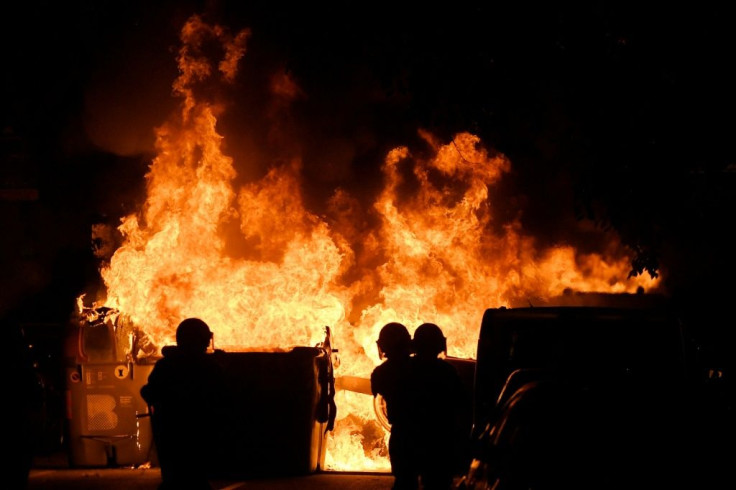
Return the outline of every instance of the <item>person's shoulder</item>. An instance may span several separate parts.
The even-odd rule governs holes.
[[[380,364],[374,367],[371,373],[371,376],[379,376],[384,372],[387,370],[388,362],[389,361],[385,361]]]
[[[396,367],[394,363],[390,362],[390,360],[385,360],[380,364],[375,367],[371,373],[370,379],[374,383],[384,384],[390,382],[391,379],[395,378]]]
[[[152,370],[159,371],[166,369],[173,363],[175,363],[174,356],[168,355],[170,356],[163,355],[162,351],[162,356],[156,359]]]
[[[413,363],[413,358],[408,356],[407,357],[389,358],[383,361],[384,362],[375,368],[380,368],[381,371],[391,372],[395,372],[406,371]]]
[[[178,346],[174,345],[167,345],[161,348],[162,359],[169,359],[175,357],[180,354],[180,350]]]
[[[169,345],[162,347],[160,357],[157,358],[154,364],[154,369],[160,370],[172,365],[176,364],[178,359],[180,355],[178,348],[174,345]]]

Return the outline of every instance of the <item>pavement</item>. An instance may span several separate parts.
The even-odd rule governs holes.
[[[27,490],[156,490],[162,481],[159,467],[147,465],[137,467],[97,468],[70,468],[67,456],[63,451],[45,456],[37,456],[29,475]],[[390,490],[393,483],[393,477],[390,473],[360,472],[346,472],[324,471],[301,476],[258,478],[243,480],[211,481],[213,490],[234,490],[238,489],[251,490],[268,489],[283,490],[341,490],[345,489],[366,490]]]
[[[77,469],[35,468],[30,471],[28,490],[156,490],[161,482],[159,468],[131,468]],[[236,481],[211,481],[214,490],[232,490],[241,489],[248,490],[271,489],[298,490],[341,490],[345,489],[364,490],[389,490],[393,485],[393,476],[385,473],[365,473],[323,472],[303,476],[256,479]]]

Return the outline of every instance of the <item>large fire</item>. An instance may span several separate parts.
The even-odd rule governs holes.
[[[499,227],[494,222],[493,186],[512,168],[506,156],[488,151],[478,137],[467,133],[457,134],[452,141],[439,141],[429,133],[420,133],[432,151],[431,157],[420,159],[403,146],[389,152],[382,163],[384,187],[368,207],[342,189],[331,196],[324,217],[308,211],[302,197],[299,159],[271,167],[267,174],[236,189],[236,162],[222,151],[223,137],[218,133],[217,116],[223,108],[197,93],[204,83],[233,80],[250,34],[247,30],[233,36],[219,26],[208,25],[195,15],[183,26],[178,60],[180,72],[172,87],[181,101],[181,110],[157,130],[157,155],[148,167],[146,203],[138,213],[124,217],[119,227],[124,241],[101,271],[108,296],[94,303],[124,312],[158,347],[174,342],[175,326],[186,316],[202,317],[213,329],[218,347],[225,349],[285,349],[299,345],[315,345],[324,339],[325,326],[330,326],[341,360],[336,376],[367,378],[379,360],[375,342],[380,328],[389,321],[400,321],[411,329],[428,320],[441,326],[449,340],[449,355],[473,359],[484,309],[513,304],[530,297],[549,298],[569,289],[580,291],[629,292],[655,289],[658,281],[647,276],[628,277],[631,260],[613,236],[603,252],[583,255],[567,244],[543,249],[515,223]],[[328,434],[327,468],[334,470],[388,470],[384,441],[385,435],[375,420],[371,396],[343,389],[336,394],[338,410],[335,430]],[[275,97],[296,90],[296,81],[282,75],[272,86]],[[204,52],[204,43],[220,43],[223,58],[215,63]]]

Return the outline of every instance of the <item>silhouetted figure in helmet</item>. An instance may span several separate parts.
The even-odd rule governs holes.
[[[371,375],[371,387],[374,397],[379,395],[385,400],[387,420],[392,425],[389,440],[389,457],[394,478],[393,490],[418,489],[418,472],[415,443],[416,435],[412,419],[414,410],[413,383],[411,369],[411,336],[404,324],[393,322],[387,324],[381,329],[377,343],[380,357],[385,360],[379,365],[375,367]]]
[[[157,361],[146,383],[139,392],[151,409],[153,435],[162,476],[161,489],[211,489],[209,481],[219,445],[217,425],[221,418],[226,392],[224,371],[216,356],[207,352],[212,340],[212,333],[205,322],[196,318],[188,318],[180,323],[176,332],[176,346],[167,346],[162,349],[162,358]]]
[[[444,359],[447,350],[446,339],[439,327],[432,323],[424,323],[415,330],[412,342],[414,352],[412,373],[414,377],[413,391],[417,408],[413,418],[417,426],[417,444],[420,479],[424,490],[447,490],[452,487],[453,479],[462,461],[463,441],[466,436],[464,424],[463,409],[467,404],[465,388],[455,367]]]

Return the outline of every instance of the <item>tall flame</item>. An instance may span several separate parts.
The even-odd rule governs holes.
[[[200,87],[213,80],[232,81],[250,33],[245,30],[232,37],[221,26],[210,26],[194,15],[183,26],[178,60],[180,75],[173,84],[175,94],[182,98],[181,111],[157,130],[157,155],[148,167],[146,203],[138,213],[123,218],[119,228],[125,240],[101,272],[108,295],[101,303],[123,312],[159,346],[173,343],[175,327],[184,317],[199,316],[211,326],[220,347],[244,349],[285,349],[298,345],[315,345],[324,338],[324,326],[331,326],[341,359],[339,374],[366,378],[379,361],[375,343],[380,328],[389,321],[400,321],[412,329],[428,320],[440,325],[448,338],[450,355],[473,359],[482,315],[486,308],[512,304],[527,297],[551,298],[569,288],[579,291],[630,292],[657,287],[657,280],[641,276],[629,278],[630,259],[613,236],[607,249],[599,253],[580,254],[570,245],[540,248],[532,236],[525,236],[518,220],[502,225],[494,221],[493,186],[512,168],[506,156],[488,151],[477,136],[462,132],[449,142],[437,141],[430,133],[420,132],[433,154],[423,159],[402,146],[389,152],[382,165],[385,187],[368,207],[341,189],[330,198],[326,217],[308,211],[302,197],[299,159],[272,166],[266,175],[237,189],[234,184],[237,174],[233,159],[222,152],[223,137],[217,132],[217,115],[223,108],[198,94]],[[339,470],[388,470],[384,431],[375,421],[371,396],[346,390],[337,393],[338,419],[328,441],[327,468]],[[206,43],[219,44],[223,58],[216,66],[205,53]],[[280,86],[298,90],[293,81],[282,76]]]

